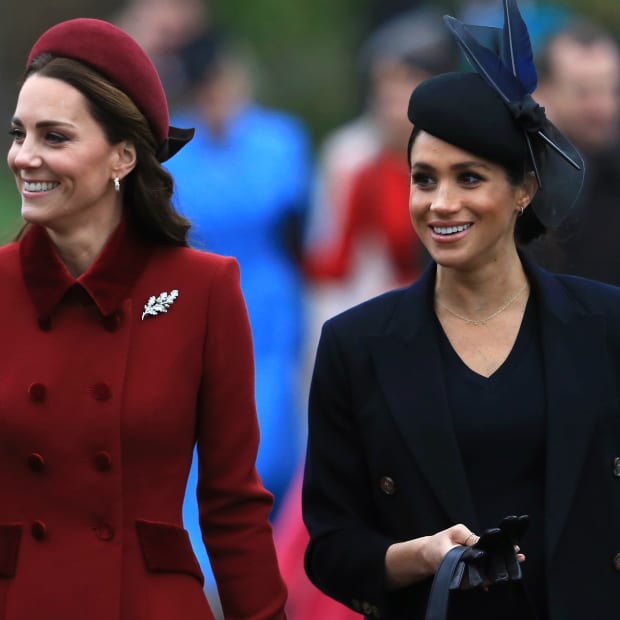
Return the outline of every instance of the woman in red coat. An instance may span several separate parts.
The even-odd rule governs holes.
[[[0,372],[0,620],[64,619],[118,620],[208,620],[214,618],[202,590],[202,576],[182,523],[181,509],[193,448],[197,443],[200,466],[197,492],[201,525],[226,619],[282,619],[286,594],[277,566],[268,517],[273,500],[254,471],[258,434],[255,412],[251,337],[235,260],[189,249],[185,240],[189,224],[171,207],[172,180],[161,164],[191,138],[192,132],[169,128],[165,95],[153,65],[132,38],[107,22],[77,18],[50,28],[33,46],[13,118],[8,162],[20,193],[26,226],[18,241],[0,249],[0,339],[3,344]]]

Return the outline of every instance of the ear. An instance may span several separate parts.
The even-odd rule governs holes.
[[[130,173],[135,168],[137,161],[137,156],[135,146],[131,143],[127,141],[122,141],[115,145],[112,161],[112,176],[122,179]]]
[[[526,174],[523,184],[519,188],[517,195],[517,211],[522,212],[531,203],[538,189],[538,183],[534,172],[532,170]]]

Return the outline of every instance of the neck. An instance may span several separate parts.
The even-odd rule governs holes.
[[[89,269],[99,255],[110,236],[119,224],[121,216],[120,212],[116,212],[100,221],[89,221],[86,225],[79,227],[72,227],[67,229],[47,228],[48,233],[61,259],[72,276],[77,278]]]
[[[482,268],[470,271],[462,271],[438,265],[435,286],[435,298],[449,307],[460,311],[473,318],[477,316],[491,313],[526,285],[527,279],[520,260],[515,250],[514,255],[507,260],[489,263]]]

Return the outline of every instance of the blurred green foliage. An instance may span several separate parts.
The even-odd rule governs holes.
[[[575,12],[581,14],[599,22],[609,29],[616,37],[620,37],[620,2],[617,0],[561,0],[554,3],[560,6],[564,6],[571,9]]]
[[[14,181],[5,166],[0,175],[0,246],[13,239],[21,225],[19,196],[16,190]]]
[[[360,108],[359,76],[357,66],[356,50],[368,26],[366,14],[363,9],[365,3],[358,0],[315,0],[303,3],[280,0],[226,0],[215,4],[215,21],[229,33],[249,42],[257,57],[259,69],[259,99],[269,105],[291,110],[306,119],[315,137],[321,136],[344,118]]]

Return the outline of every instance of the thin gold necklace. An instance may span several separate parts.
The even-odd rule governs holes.
[[[485,325],[491,320],[503,312],[512,305],[528,286],[527,281],[523,287],[518,290],[516,294],[491,314],[483,319],[472,319],[459,314],[448,307],[435,298],[435,303],[452,315],[468,324],[476,326]]]

